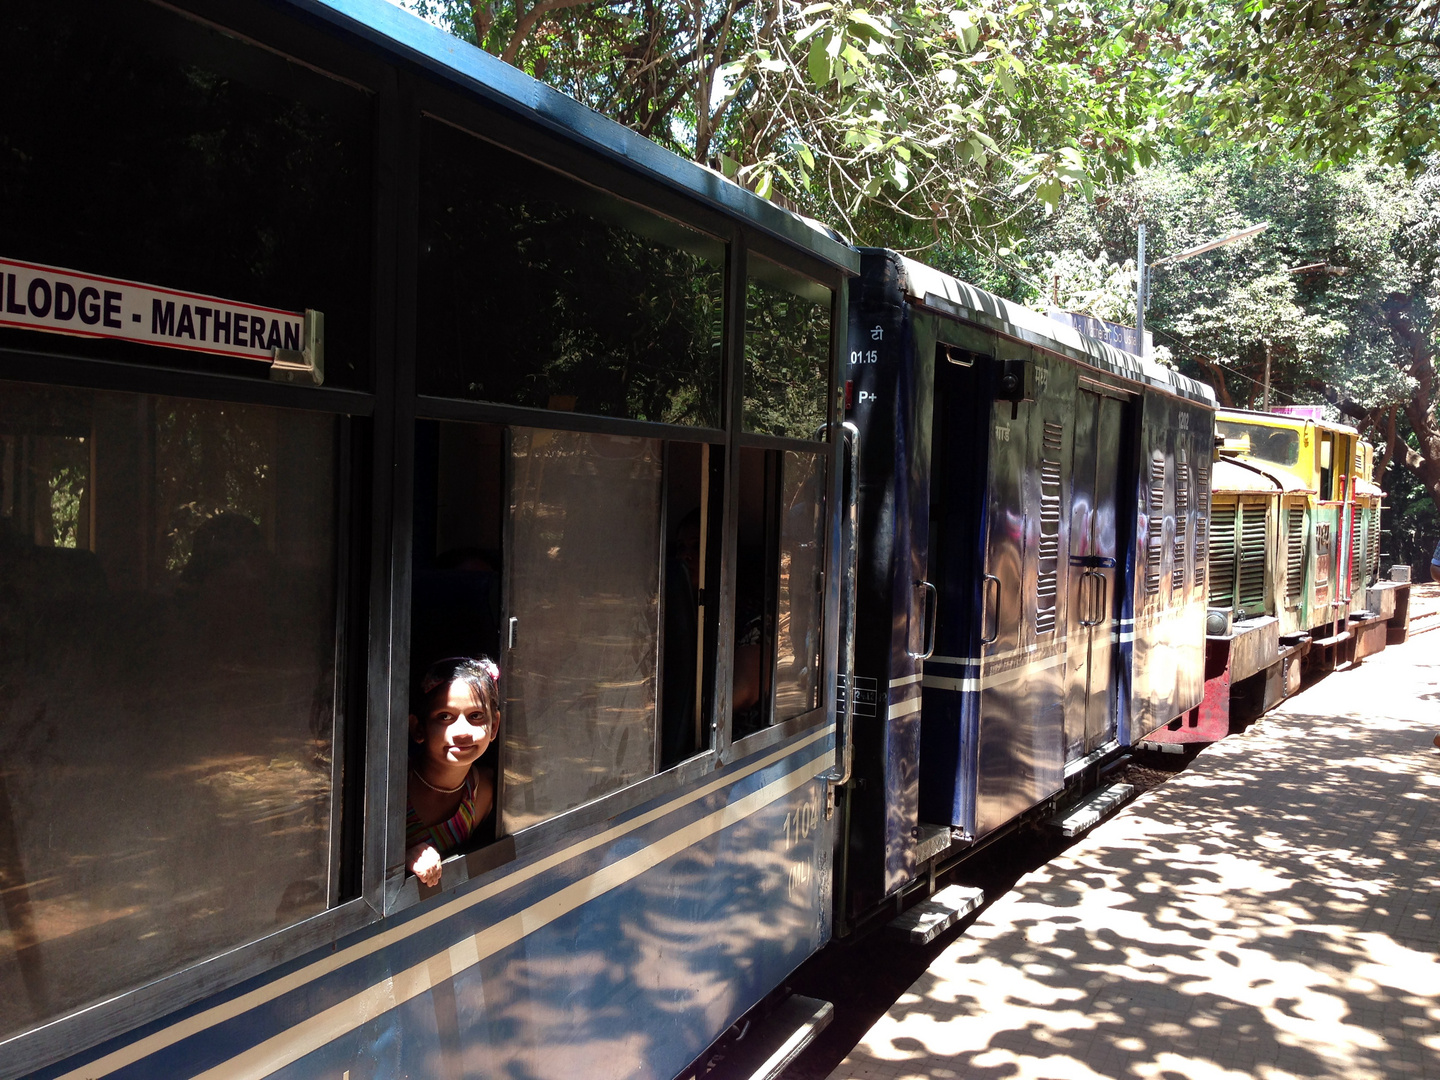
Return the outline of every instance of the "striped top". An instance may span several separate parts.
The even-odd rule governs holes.
[[[465,789],[458,807],[454,814],[446,820],[434,825],[426,825],[420,818],[413,805],[407,799],[406,827],[405,842],[407,849],[426,841],[432,844],[442,856],[450,853],[461,846],[488,812],[488,806],[482,814],[477,804],[479,788],[476,770],[473,766],[465,781]]]

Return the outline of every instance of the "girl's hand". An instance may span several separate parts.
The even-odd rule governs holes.
[[[410,869],[421,882],[427,886],[437,886],[441,879],[441,856],[433,844],[425,843],[410,849],[407,854]]]

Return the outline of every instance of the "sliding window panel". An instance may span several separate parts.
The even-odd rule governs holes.
[[[811,711],[819,705],[819,659],[822,628],[822,574],[824,562],[824,531],[823,508],[826,472],[824,459],[817,454],[788,451],[783,454],[776,633],[775,719],[777,723]]]
[[[660,440],[515,427],[511,432],[510,530],[506,623],[501,629],[508,642],[502,685],[506,705],[502,721],[504,830],[513,833],[652,775],[657,763],[657,689],[663,452]]]

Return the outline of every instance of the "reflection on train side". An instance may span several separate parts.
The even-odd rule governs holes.
[[[5,384],[0,396],[0,787],[0,863],[8,925],[0,949],[0,994],[10,1003],[0,1035],[323,911],[334,889],[328,857],[333,799],[332,732],[335,547],[333,519],[307,510],[333,501],[336,420],[304,412],[161,397]]]

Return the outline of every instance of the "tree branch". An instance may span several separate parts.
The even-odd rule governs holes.
[[[592,4],[597,0],[541,0],[518,20],[509,42],[500,55],[500,59],[513,66],[521,45],[537,22],[547,15],[555,11]]]

